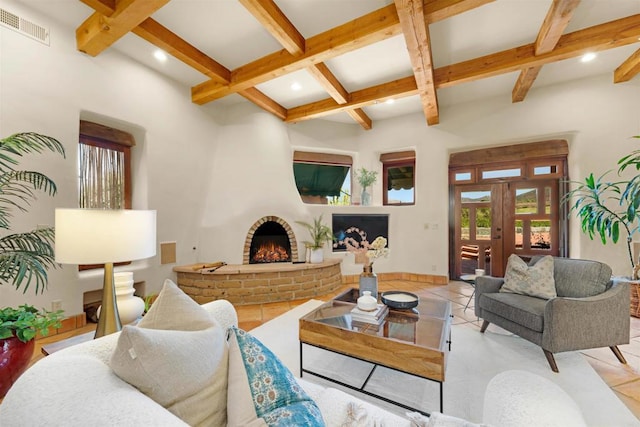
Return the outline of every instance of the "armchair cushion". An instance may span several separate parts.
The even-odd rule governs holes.
[[[484,295],[482,308],[493,313],[497,313],[501,316],[527,328],[542,333],[544,325],[544,313],[547,300],[537,298],[533,298],[523,295],[508,293],[490,293]]]
[[[602,293],[611,286],[612,269],[607,265],[598,261],[563,258],[554,258],[554,278],[557,295],[561,297],[581,298],[598,295]],[[537,264],[543,257],[533,257],[530,262],[530,265]]]
[[[512,254],[508,260],[504,278],[504,283],[499,292],[513,293],[547,299],[556,297],[556,290],[554,276],[554,261],[552,256],[545,256],[532,266],[528,266],[519,256]]]

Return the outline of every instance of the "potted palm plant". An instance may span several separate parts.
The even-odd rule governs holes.
[[[622,235],[626,235],[627,251],[632,270],[635,266],[631,245],[633,235],[640,230],[638,221],[640,217],[640,175],[636,175],[629,180],[622,180],[612,181],[606,179],[611,171],[608,171],[596,179],[592,173],[581,182],[571,181],[577,186],[565,195],[564,201],[570,204],[570,212],[575,212],[581,221],[581,229],[593,240],[597,235],[604,245],[609,240],[616,244]],[[626,168],[633,167],[638,171],[640,167],[640,150],[636,150],[618,161],[618,177]]]
[[[306,248],[311,251],[310,258],[310,263],[319,263],[323,262],[323,248],[324,244],[333,242],[335,239],[331,229],[326,225],[322,223],[322,215],[321,215],[313,220],[313,224],[300,221],[295,221],[299,224],[305,227],[309,232],[311,240],[303,242]]]
[[[592,173],[582,182],[573,182],[578,186],[566,194],[565,201],[571,203],[570,212],[575,211],[580,219],[582,231],[588,234],[592,240],[597,236],[604,245],[609,240],[616,244],[622,236],[626,236],[627,252],[632,272],[630,286],[631,291],[630,306],[630,314],[636,317],[640,317],[640,261],[636,264],[633,259],[632,244],[633,236],[640,231],[640,175],[636,174],[629,180],[606,180],[610,170],[596,179]],[[640,150],[635,150],[618,161],[618,176],[628,168],[635,168],[636,171],[640,170]],[[615,280],[628,281],[624,277]],[[639,135],[632,138],[640,138]]]
[[[0,229],[6,231],[5,235],[0,232],[0,284],[12,286],[25,293],[31,284],[35,284],[34,293],[42,293],[47,286],[47,269],[56,266],[54,254],[54,230],[50,227],[39,228],[32,231],[17,233],[9,233],[12,210],[26,212],[30,202],[36,199],[36,192],[41,191],[51,196],[55,195],[57,191],[54,181],[40,172],[15,169],[21,156],[31,153],[40,153],[46,150],[59,153],[64,156],[64,148],[58,140],[38,133],[27,132],[15,134],[0,140],[0,221]],[[34,340],[38,331],[46,336],[50,327],[59,327],[62,311],[51,312],[41,311],[26,304],[15,308],[5,307],[0,310],[0,399],[27,366],[33,352]]]

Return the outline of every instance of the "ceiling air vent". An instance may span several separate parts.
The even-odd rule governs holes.
[[[0,25],[18,32],[24,35],[40,42],[48,46],[50,45],[49,33],[48,29],[34,23],[10,12],[4,9],[0,8]]]

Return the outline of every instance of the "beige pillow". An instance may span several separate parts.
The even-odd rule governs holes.
[[[519,256],[512,254],[508,260],[504,278],[504,283],[499,292],[515,293],[545,299],[557,297],[554,278],[554,264],[553,257],[549,256],[542,257],[534,266],[528,266]]]
[[[167,280],[156,302],[138,326],[125,326],[120,335],[110,363],[116,375],[135,387],[187,423],[193,426],[226,426],[226,403],[228,364],[228,348],[224,331],[206,311],[182,292],[173,282]]]
[[[209,312],[204,309],[190,297],[183,292],[172,280],[166,278],[161,291],[148,312],[137,325],[140,327],[151,329],[190,330],[200,330],[205,329],[215,324],[215,321]]]

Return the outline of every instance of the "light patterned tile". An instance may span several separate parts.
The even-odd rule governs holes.
[[[640,378],[633,381],[629,381],[623,384],[612,387],[615,392],[623,394],[628,397],[640,402]]]
[[[615,364],[609,363],[590,357],[585,357],[587,361],[604,381],[608,385],[612,387],[635,380],[640,380],[640,375],[638,374],[628,365],[621,364],[615,359]]]
[[[291,306],[289,302],[280,302],[276,303],[263,304],[262,309],[262,320],[267,321],[279,316],[285,313],[291,309]],[[306,301],[301,301],[301,303]]]
[[[239,321],[262,321],[262,310],[261,305],[257,304],[255,305],[239,305],[233,306],[236,310],[238,317]]]

